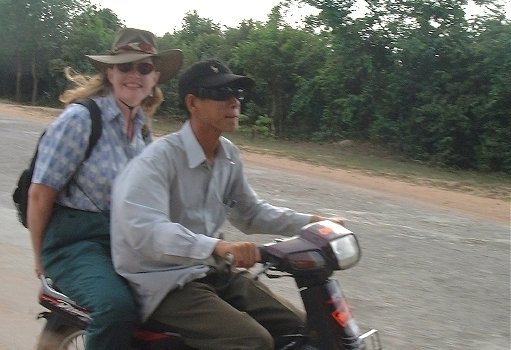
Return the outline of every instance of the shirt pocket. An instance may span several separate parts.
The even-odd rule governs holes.
[[[235,200],[228,198],[224,198],[222,202],[224,209],[224,213],[226,217],[229,217],[230,214],[237,202]]]

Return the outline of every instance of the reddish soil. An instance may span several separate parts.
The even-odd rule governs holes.
[[[474,216],[504,222],[510,222],[510,203],[503,200],[488,198],[471,194],[421,185],[390,179],[383,177],[365,175],[358,172],[335,169],[304,163],[280,157],[249,152],[245,152],[243,156],[246,161],[260,165],[286,170],[291,172],[348,184],[389,194],[412,199],[438,206],[456,210]]]

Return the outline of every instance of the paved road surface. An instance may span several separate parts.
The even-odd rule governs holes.
[[[342,184],[255,166],[247,164],[247,173],[259,195],[278,205],[289,206],[305,212],[318,211],[327,215],[339,215],[348,218],[348,228],[358,234],[363,250],[362,262],[352,269],[335,275],[341,282],[361,328],[373,327],[380,330],[385,349],[505,350],[510,348],[510,229],[508,224],[481,220],[461,214],[395,197]],[[38,284],[32,272],[32,258],[28,233],[17,221],[10,197],[16,178],[27,163],[43,125],[36,122],[0,114],[0,216],[2,224],[0,230],[0,269],[3,281],[0,285],[0,350],[33,349],[42,322],[34,319],[42,309],[37,303]],[[292,281],[282,279],[269,281],[272,288],[301,306]],[[241,237],[240,233],[227,224],[224,229],[228,238]],[[257,234],[253,239],[262,243],[273,238]]]

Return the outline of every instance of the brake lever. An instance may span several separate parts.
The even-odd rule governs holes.
[[[272,268],[272,264],[268,262],[264,264],[263,264],[261,268],[256,272],[254,274],[254,279],[257,280],[258,280],[260,276],[264,274],[264,275],[268,276],[268,272],[266,272]]]
[[[232,253],[228,252],[224,255],[224,259],[226,263],[231,268],[235,261],[234,255]]]
[[[262,268],[258,271],[254,273],[254,280],[258,280],[260,276],[264,274],[267,278],[272,279],[274,279],[284,277],[294,277],[292,276],[293,275],[281,273],[283,274],[276,274],[268,272],[276,267],[274,265],[270,263],[265,263]],[[275,271],[279,271],[277,270],[275,269]]]

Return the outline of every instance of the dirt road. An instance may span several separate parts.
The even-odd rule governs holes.
[[[386,179],[368,178],[358,174],[313,167],[285,160],[245,153],[247,175],[260,196],[275,204],[292,207],[301,211],[343,216],[347,218],[347,226],[359,236],[363,250],[363,259],[357,267],[336,275],[341,282],[362,328],[374,327],[380,329],[385,349],[496,349],[510,349],[510,248],[509,203],[390,181]],[[0,237],[0,270],[5,281],[0,285],[0,349],[32,349],[41,324],[33,318],[42,309],[36,304],[37,282],[32,273],[32,261],[28,233],[17,223],[10,196],[15,179],[30,157],[39,132],[50,119],[45,113],[0,104],[0,181],[0,216],[3,222]],[[271,287],[300,306],[300,302],[291,280],[271,280]],[[227,237],[238,238],[241,234],[228,225],[224,226]],[[257,234],[253,240],[264,242],[273,238]]]
[[[256,153],[245,152],[243,158],[251,164],[274,168],[314,178],[318,178],[378,191],[392,195],[411,199],[471,215],[476,217],[508,223],[510,219],[510,203],[506,201],[483,197],[463,192],[446,190],[429,186],[421,186],[402,181],[394,180],[383,177],[367,176],[360,172],[343,170],[311,165],[303,162],[294,161],[289,159]],[[58,114],[59,110],[52,108],[15,105],[0,102],[0,114],[14,116],[33,121],[38,124],[48,124]]]

